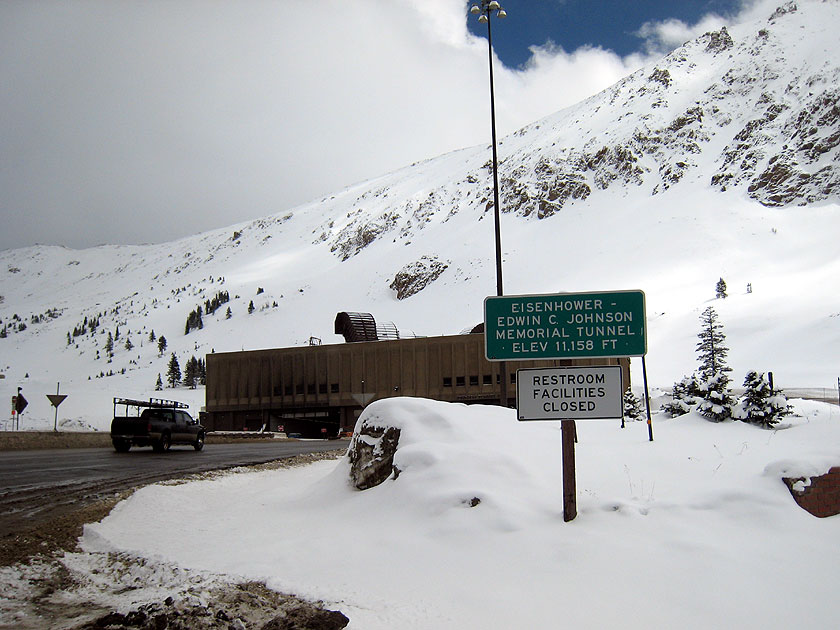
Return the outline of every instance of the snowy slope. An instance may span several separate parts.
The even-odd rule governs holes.
[[[372,421],[403,428],[394,462],[401,474],[361,493],[348,483],[348,460],[323,462],[304,468],[233,475],[181,485],[154,485],[139,490],[101,522],[86,526],[81,545],[91,554],[73,554],[63,562],[86,581],[97,583],[92,569],[116,583],[141,584],[151,591],[150,567],[174,565],[196,576],[208,571],[240,580],[264,580],[272,588],[323,601],[350,617],[349,629],[608,628],[831,628],[840,609],[836,591],[836,560],[840,547],[840,517],[815,518],[797,506],[781,478],[819,475],[838,462],[839,413],[826,403],[797,401],[798,414],[769,432],[741,422],[711,423],[694,413],[657,423],[655,441],[649,442],[645,423],[579,421],[576,450],[577,518],[564,524],[559,423],[518,423],[512,410],[404,398],[372,403],[364,413]],[[130,552],[148,559],[127,577],[103,566],[106,552]],[[197,533],[185,541],[162,537],[146,524],[153,512],[158,526]],[[190,597],[185,576],[179,583],[149,598]],[[143,598],[134,587],[119,601],[103,596],[108,605],[122,610]]]
[[[838,1],[790,3],[758,22],[704,35],[594,97],[516,132],[499,143],[505,292],[509,294],[640,289],[647,295],[649,351],[646,364],[653,384],[665,387],[694,369],[698,314],[712,302],[725,326],[736,386],[749,369],[773,370],[779,387],[833,387],[837,373],[836,349],[840,346],[840,301],[832,285],[838,276],[840,121],[836,32],[840,17]],[[337,311],[363,311],[420,335],[454,334],[483,320],[482,299],[495,292],[490,147],[480,145],[431,159],[266,218],[159,245],[101,247],[79,251],[55,247],[36,247],[0,252],[0,326],[8,331],[0,343],[0,396],[8,399],[21,385],[30,402],[29,421],[51,423],[53,413],[44,396],[62,382],[62,392],[71,394],[61,409],[62,417],[105,428],[112,395],[147,395],[174,351],[180,362],[209,352],[300,345],[313,336],[329,344],[343,341],[331,332]],[[183,334],[188,314],[223,290],[232,300],[203,321],[205,328]],[[400,273],[427,281],[423,290],[399,300],[391,285]],[[713,301],[715,284],[721,276],[729,284],[729,298]],[[104,356],[105,339],[120,327],[112,360]],[[203,392],[179,390],[175,396],[200,406]],[[97,330],[73,337],[85,318],[99,320]],[[165,335],[169,348],[161,355],[148,337]]]

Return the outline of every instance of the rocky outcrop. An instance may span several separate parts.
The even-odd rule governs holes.
[[[449,267],[449,262],[443,263],[435,256],[423,256],[420,260],[407,264],[397,273],[389,286],[396,294],[397,300],[402,300],[418,293],[438,278]]]

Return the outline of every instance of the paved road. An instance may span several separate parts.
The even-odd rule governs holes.
[[[174,447],[166,453],[157,453],[147,448],[136,448],[127,453],[117,453],[111,448],[75,449],[0,452],[0,537],[32,528],[33,524],[56,516],[90,502],[116,495],[126,490],[151,483],[208,471],[258,464],[308,453],[347,448],[347,440],[335,441],[280,441],[227,444],[206,444],[203,451],[197,452],[191,447]]]

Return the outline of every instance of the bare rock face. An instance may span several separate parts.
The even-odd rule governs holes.
[[[400,435],[400,429],[395,427],[382,427],[363,425],[359,431],[355,434],[349,448],[350,472],[351,481],[356,488],[363,490],[379,485],[390,477],[396,478],[400,471],[393,464],[394,455],[398,447]]]
[[[418,293],[438,278],[448,267],[449,263],[442,262],[435,256],[424,256],[418,260],[403,267],[396,275],[390,286],[397,294],[397,299],[402,300]]]

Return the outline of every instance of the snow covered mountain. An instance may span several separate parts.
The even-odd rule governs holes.
[[[694,369],[698,314],[712,302],[725,327],[736,386],[750,369],[775,371],[778,386],[834,387],[840,343],[840,300],[833,288],[840,269],[836,253],[840,227],[840,69],[836,33],[840,20],[838,0],[801,0],[785,4],[759,22],[703,35],[601,93],[502,139],[499,146],[505,293],[642,289],[647,295],[649,378],[664,388]],[[495,293],[490,149],[480,146],[449,153],[357,185],[317,201],[258,220],[159,245],[105,246],[84,250],[37,246],[0,253],[0,398],[25,387],[32,420],[53,418],[44,394],[53,392],[58,381],[71,395],[61,409],[62,416],[106,427],[111,395],[148,395],[174,352],[180,362],[212,352],[306,344],[311,337],[338,344],[332,325],[337,311],[364,311],[418,335],[454,334],[483,320],[483,298]],[[202,327],[185,334],[187,318],[198,306],[203,310]],[[231,299],[209,315],[205,307],[224,292]],[[715,285],[723,277],[730,297],[715,300]],[[178,391],[200,406],[202,391]],[[168,349],[159,353],[157,339],[165,335]],[[111,357],[105,347],[109,333],[114,343]]]

